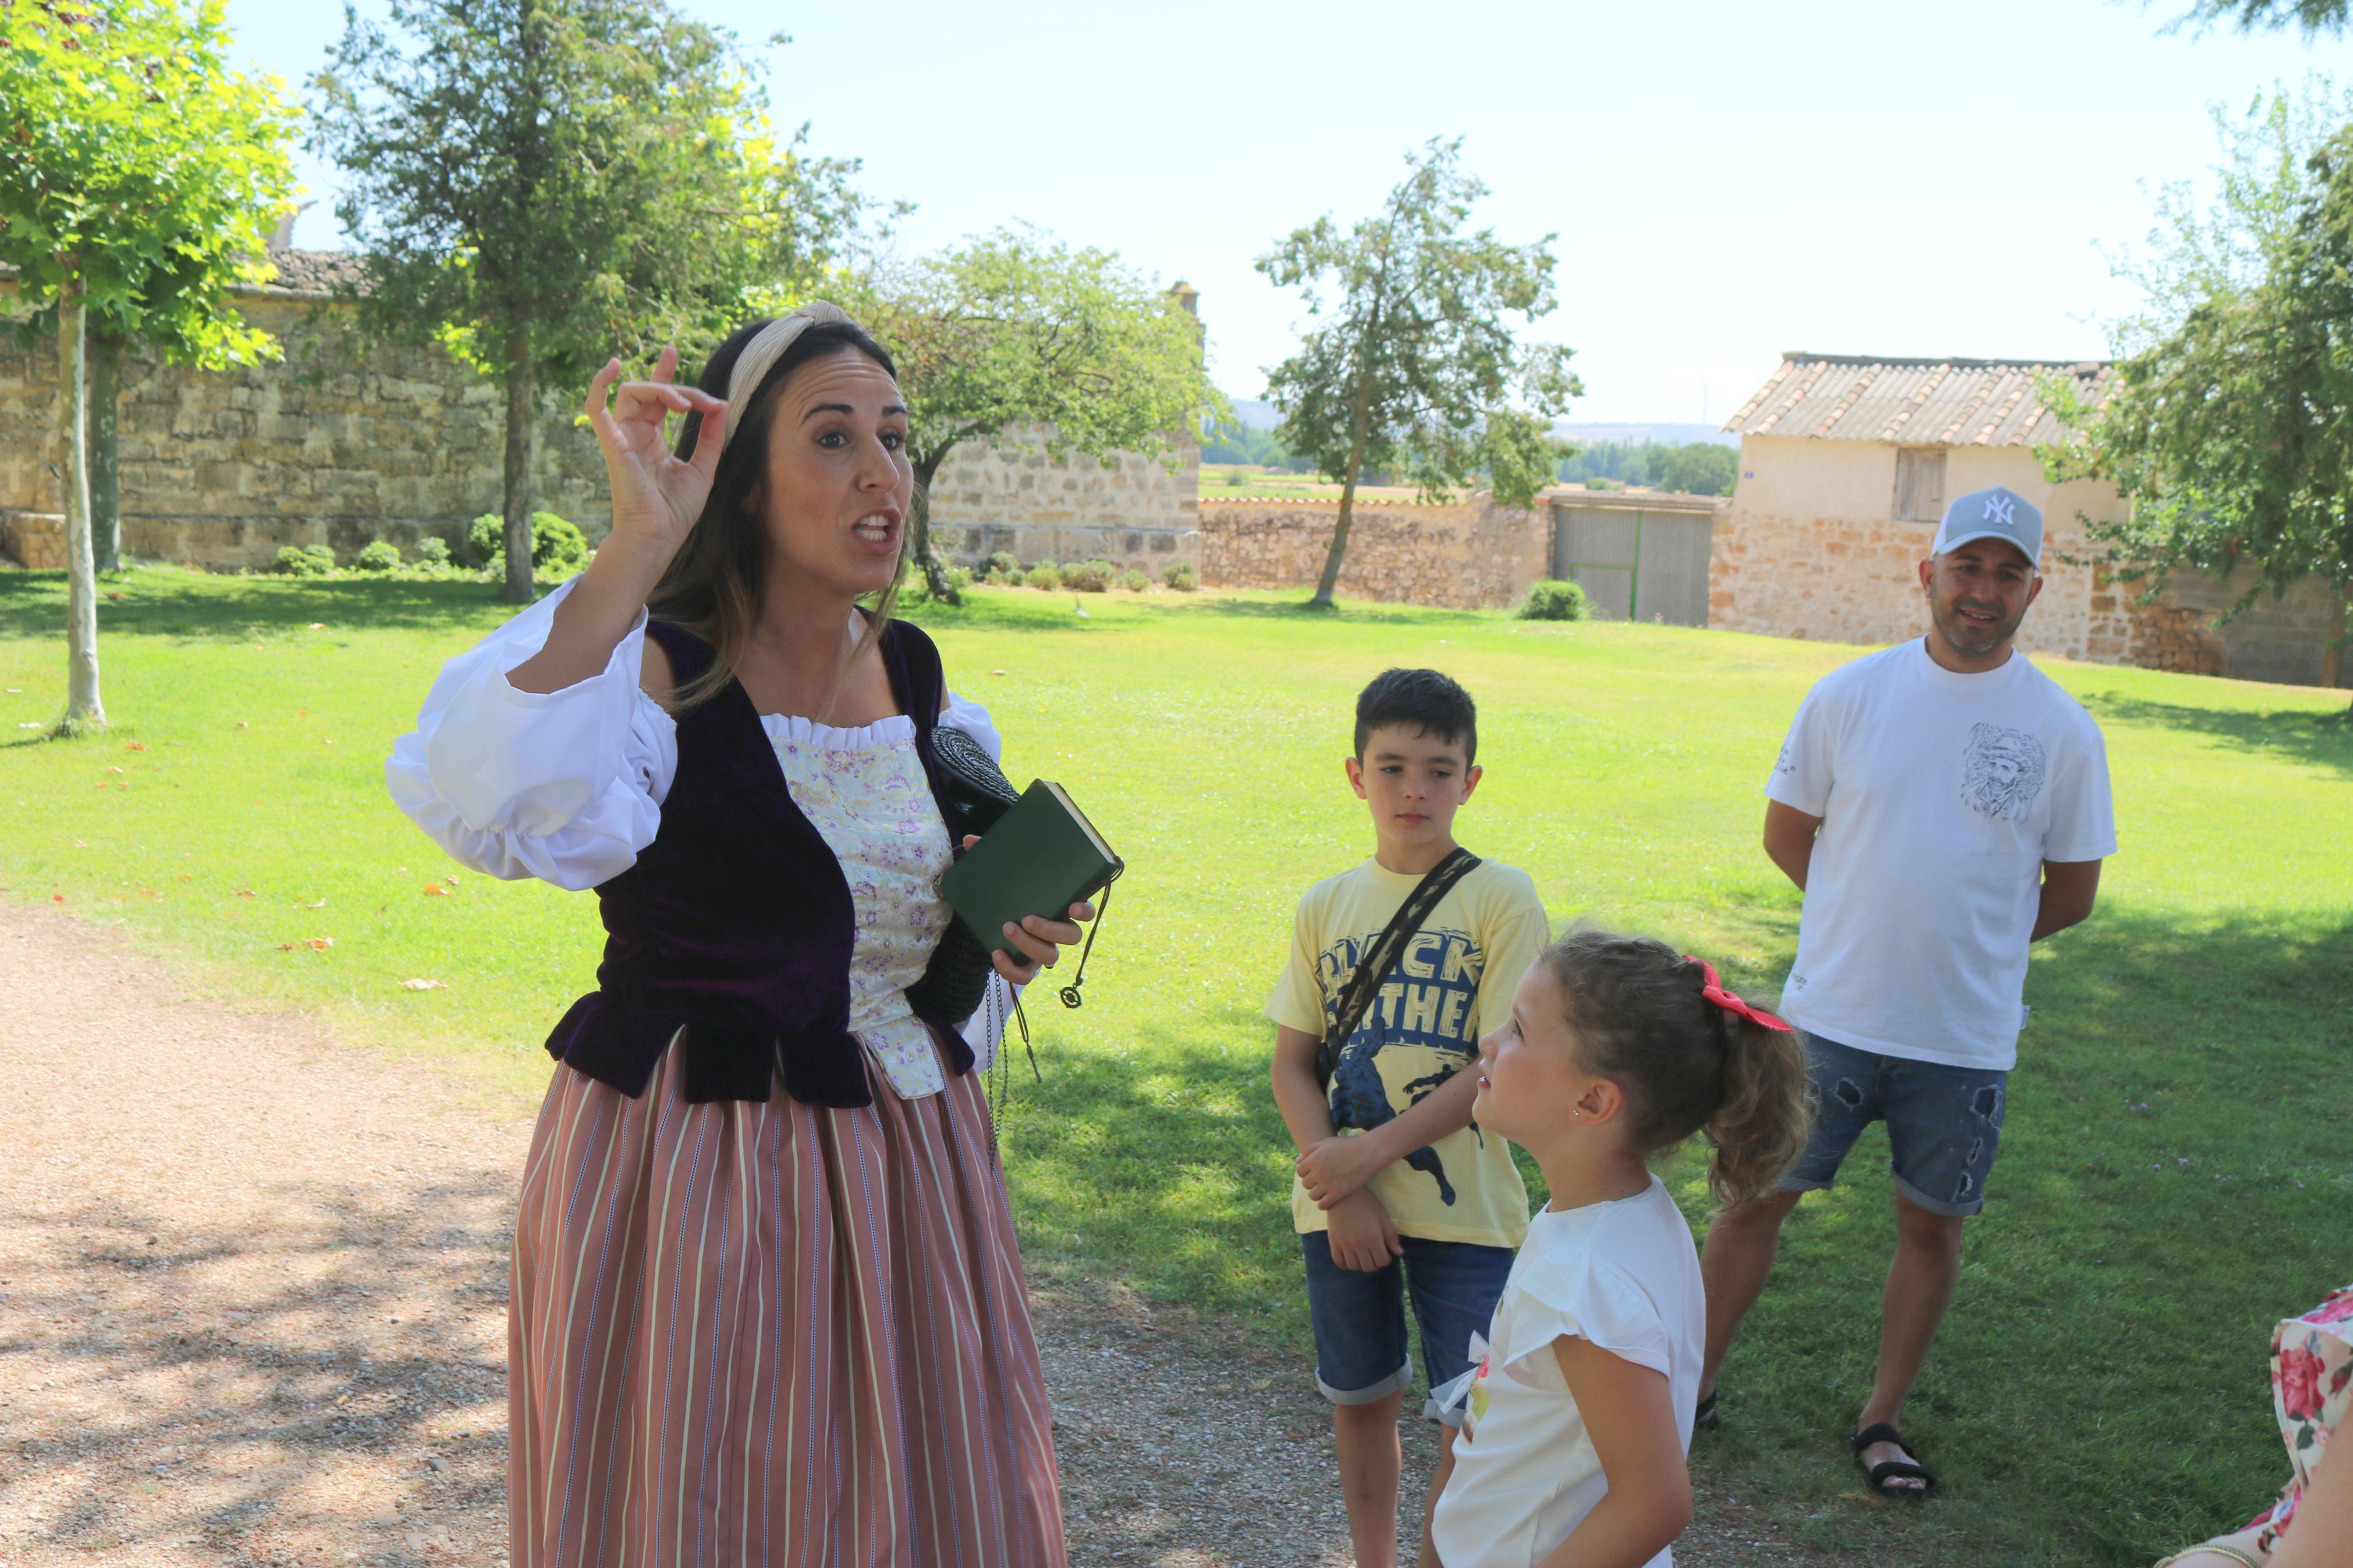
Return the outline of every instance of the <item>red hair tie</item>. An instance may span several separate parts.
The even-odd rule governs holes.
[[[1700,963],[1705,981],[1703,995],[1705,1000],[1748,1021],[1768,1029],[1784,1032],[1793,1032],[1793,1026],[1777,1016],[1754,1006],[1723,986],[1712,964],[1685,954],[1685,962]]]

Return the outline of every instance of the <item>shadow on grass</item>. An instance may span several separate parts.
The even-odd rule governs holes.
[[[2353,1193],[2353,1103],[2334,1091],[2353,1043],[2353,920],[2181,921],[2109,907],[2039,963],[1987,1215],[1969,1226],[1956,1303],[1903,1424],[1946,1481],[1946,1495],[1926,1510],[1865,1499],[1841,1441],[1870,1390],[1882,1280],[1893,1242],[1885,1138],[1874,1128],[1849,1160],[1836,1189],[1804,1205],[1787,1228],[1777,1274],[1725,1366],[1726,1429],[1701,1444],[1705,1463],[1774,1490],[1813,1543],[1868,1549],[1881,1562],[2143,1563],[2253,1515],[2286,1477],[2263,1374],[2271,1324],[2317,1301],[2348,1270],[2335,1217]]]
[[[2091,691],[2081,696],[2085,707],[2099,720],[2182,731],[2207,736],[2232,749],[2269,758],[2287,760],[2353,773],[2353,725],[2341,708],[2324,714],[2298,709],[2254,713],[2174,704]],[[2338,693],[2339,699],[2353,698],[2353,693]]]
[[[110,576],[100,582],[99,617],[101,642],[111,633],[232,640],[255,634],[301,630],[319,621],[332,627],[430,629],[469,623],[493,626],[520,609],[500,599],[498,585],[468,580],[418,581],[353,578],[331,580],[226,575],[150,568]],[[62,635],[67,600],[63,572],[18,572],[0,574],[0,636],[46,637]]]
[[[2353,918],[2180,921],[2160,912],[2110,906],[2039,960],[1990,1209],[1969,1226],[1957,1303],[1904,1422],[1946,1481],[1946,1495],[1924,1510],[1867,1498],[1841,1441],[1869,1392],[1893,1217],[1884,1136],[1868,1133],[1831,1192],[1808,1201],[1786,1230],[1781,1262],[1725,1371],[1726,1429],[1703,1437],[1694,1463],[1704,1482],[1761,1500],[1802,1542],[1891,1564],[2141,1563],[2253,1515],[2285,1478],[2263,1375],[2270,1326],[2345,1281],[2338,1218],[2353,1189],[2353,1101],[2335,1091],[2353,1047]],[[1225,1318],[1259,1342],[1300,1358],[1308,1354],[1296,1245],[1287,1217],[1290,1147],[1266,1087],[1262,1019],[1231,1006],[1140,1031],[1131,1051],[1099,1056],[1055,1041],[1010,1121],[1008,1164],[1027,1245],[1046,1258]],[[1697,1152],[1684,1152],[1668,1172],[1701,1224]]]

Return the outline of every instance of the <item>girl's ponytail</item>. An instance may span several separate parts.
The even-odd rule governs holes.
[[[1798,1036],[1790,1030],[1771,1028],[1734,1013],[1725,1011],[1723,1093],[1718,1107],[1704,1127],[1712,1149],[1707,1177],[1711,1195],[1721,1209],[1744,1205],[1769,1193],[1803,1152],[1810,1132],[1810,1112],[1806,1058]]]
[[[1577,927],[1558,939],[1537,961],[1560,985],[1588,1070],[1618,1082],[1630,1094],[1631,1138],[1645,1155],[1673,1148],[1694,1132],[1704,1131],[1713,1146],[1708,1176],[1711,1195],[1724,1208],[1748,1203],[1770,1191],[1804,1150],[1811,1117],[1805,1053],[1794,1030],[1722,988],[1712,967],[1653,940]]]

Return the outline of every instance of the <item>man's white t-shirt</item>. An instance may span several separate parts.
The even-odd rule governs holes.
[[[1797,952],[1779,1012],[1808,1031],[1862,1051],[1956,1066],[2009,1070],[2014,1064],[2042,863],[2101,860],[2116,850],[2105,750],[2099,728],[2084,708],[2021,654],[1988,673],[1960,674],[1941,668],[1917,639],[1848,664],[1819,681],[1800,706],[1765,791],[1769,798],[1823,819],[1811,852]]]
[[[1514,1264],[1485,1340],[1472,1339],[1473,1367],[1453,1471],[1432,1515],[1432,1541],[1443,1568],[1529,1568],[1558,1546],[1609,1490],[1599,1456],[1551,1346],[1562,1337],[1583,1338],[1602,1350],[1667,1377],[1675,1429],[1687,1451],[1704,1347],[1704,1290],[1688,1224],[1662,1184],[1654,1177],[1647,1189],[1630,1198],[1535,1215]],[[1672,1549],[1660,1552],[1644,1568],[1672,1568]]]

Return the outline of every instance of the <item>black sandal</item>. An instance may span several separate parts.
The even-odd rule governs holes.
[[[1720,1425],[1721,1419],[1717,1409],[1718,1393],[1713,1393],[1697,1402],[1693,1419],[1694,1431],[1716,1429]]]
[[[1884,1461],[1877,1465],[1862,1467],[1862,1453],[1873,1444],[1887,1443],[1913,1451],[1894,1425],[1881,1422],[1859,1431],[1848,1440],[1859,1466],[1865,1468],[1871,1491],[1883,1497],[1899,1497],[1911,1501],[1921,1501],[1936,1490],[1938,1483],[1933,1473],[1921,1464],[1899,1460]],[[1887,1487],[1886,1481],[1915,1478],[1924,1483],[1919,1489]]]

